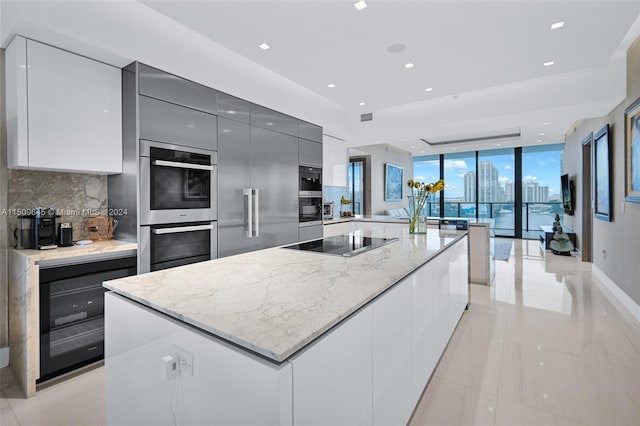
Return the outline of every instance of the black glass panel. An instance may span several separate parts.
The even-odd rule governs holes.
[[[153,234],[153,229],[162,229],[161,227],[153,227],[151,234],[151,264],[157,264],[191,258],[198,258],[202,257],[206,260],[210,259],[211,245],[211,230],[168,233],[168,234]],[[177,266],[184,263],[172,264],[172,266]],[[190,264],[195,262],[186,262]]]
[[[153,165],[151,169],[151,210],[179,209],[209,208],[211,205],[211,191],[210,187],[211,183],[211,170],[204,170],[190,169]]]
[[[305,222],[322,220],[322,198],[313,198],[299,197],[299,222]]]
[[[368,237],[349,235],[339,235],[287,246],[285,248],[297,250],[309,251],[342,256],[352,256],[368,250],[373,249],[398,240],[397,238],[388,238]]]

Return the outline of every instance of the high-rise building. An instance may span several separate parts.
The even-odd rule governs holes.
[[[475,202],[476,198],[476,175],[474,171],[470,171],[464,174],[464,202]]]
[[[505,197],[504,201],[510,202],[514,202],[515,200],[515,183],[511,181],[509,181],[505,183]]]
[[[549,201],[549,186],[540,186],[538,182],[529,182],[523,182],[522,187],[522,192],[523,202],[536,203],[543,203]]]
[[[499,179],[499,169],[489,160],[478,162],[478,198],[479,202],[491,202],[502,201]]]

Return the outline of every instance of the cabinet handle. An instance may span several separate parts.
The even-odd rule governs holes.
[[[186,163],[178,162],[163,160],[154,160],[153,163],[156,166],[160,166],[177,168],[186,169],[207,170],[212,171],[214,166],[210,165],[205,165]]]
[[[152,229],[152,233],[158,235],[176,233],[196,231],[209,230],[213,230],[213,225],[196,225],[192,226],[185,226],[170,228],[158,228]]]

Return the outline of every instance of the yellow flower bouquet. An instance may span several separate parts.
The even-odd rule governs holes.
[[[422,211],[428,199],[429,195],[443,190],[445,185],[444,179],[433,183],[424,183],[408,179],[407,184],[411,190],[413,201],[411,208],[410,227],[409,229],[410,233],[418,233],[418,226]]]

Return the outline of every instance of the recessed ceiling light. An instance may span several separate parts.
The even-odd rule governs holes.
[[[497,146],[501,146],[500,142],[499,144],[498,142]]]
[[[541,124],[546,125],[551,124],[548,122],[545,122]]]
[[[456,149],[457,148],[452,148],[452,151],[455,151]]]
[[[550,27],[551,30],[562,28],[564,25],[564,21],[558,21],[560,22],[553,23]]]
[[[366,103],[364,102],[360,102],[359,105],[362,106],[366,105]]]
[[[268,50],[271,46],[266,43],[262,42],[264,43],[261,43],[258,47],[262,49],[263,50]]]
[[[425,153],[424,149],[423,151],[422,149],[421,153]]]
[[[430,87],[429,88],[425,88],[425,91],[428,92],[432,91],[434,89]]]
[[[412,149],[415,149],[415,146],[411,146]]]
[[[414,63],[410,62],[408,64],[407,62],[404,66],[406,67],[405,68],[409,69],[414,67],[415,66]]]
[[[539,133],[539,136],[543,136],[546,134],[544,133]]]
[[[231,131],[228,129],[223,129],[224,134],[225,133],[229,133]]]
[[[354,3],[354,7],[359,11],[367,7],[367,5],[365,1],[364,0],[360,0]]]
[[[273,125],[273,122],[267,122],[266,125],[271,126]]]
[[[237,113],[233,110],[228,110],[228,114],[234,114]]]
[[[537,142],[542,142],[542,140],[540,139],[538,139]]]
[[[550,61],[546,62],[543,64],[545,67],[549,66],[554,65],[555,62],[553,61]]]
[[[327,85],[329,86],[327,87],[331,88],[335,88],[337,86],[333,83],[331,83]]]

